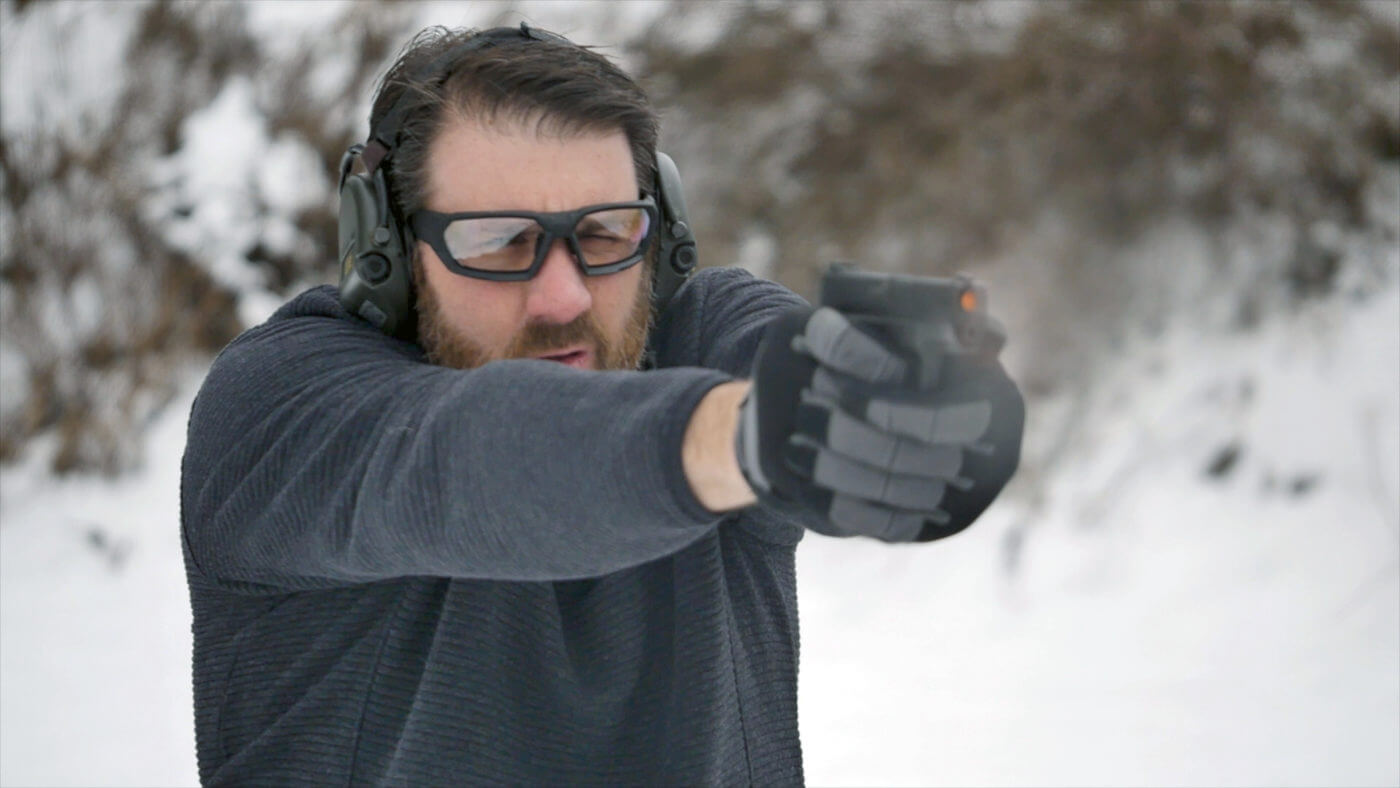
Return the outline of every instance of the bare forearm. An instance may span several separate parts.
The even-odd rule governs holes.
[[[734,451],[734,437],[739,415],[739,407],[748,391],[750,384],[745,380],[718,385],[709,391],[700,401],[693,412],[685,434],[682,450],[684,470],[688,481],[698,501],[711,511],[718,512],[736,509],[753,504],[757,499],[742,475]]]

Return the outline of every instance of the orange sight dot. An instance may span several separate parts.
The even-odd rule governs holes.
[[[978,296],[974,290],[968,289],[963,292],[960,297],[960,304],[963,310],[968,312],[972,312],[976,310],[978,306]]]

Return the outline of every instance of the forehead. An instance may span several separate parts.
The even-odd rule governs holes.
[[[483,124],[474,120],[450,119],[430,145],[427,160],[425,208],[441,212],[454,212],[515,209],[542,211],[559,211],[597,203],[637,199],[635,168],[626,136],[622,131],[560,134],[541,131],[539,123],[504,121]]]

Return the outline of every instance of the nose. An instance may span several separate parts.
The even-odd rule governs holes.
[[[526,304],[527,320],[556,324],[566,324],[585,312],[591,307],[591,294],[564,239],[555,239],[551,243],[539,272],[528,284],[529,290]]]

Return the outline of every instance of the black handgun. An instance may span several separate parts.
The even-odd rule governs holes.
[[[910,361],[919,387],[928,390],[936,387],[943,359],[952,355],[966,355],[994,360],[1007,340],[1004,327],[988,314],[986,288],[965,275],[945,278],[859,271],[850,263],[834,263],[828,268],[821,282],[820,303],[842,312],[855,325],[888,342]]]

